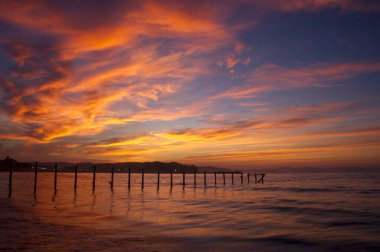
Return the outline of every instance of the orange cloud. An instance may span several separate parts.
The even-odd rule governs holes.
[[[205,16],[200,12],[188,10],[192,5],[175,4],[169,6],[152,2],[146,2],[134,8],[118,12],[114,22],[105,22],[100,25],[87,26],[85,30],[67,16],[41,1],[22,4],[2,2],[2,10],[11,9],[11,12],[0,11],[0,19],[23,28],[33,29],[35,33],[52,35],[59,38],[46,48],[27,43],[13,44],[13,60],[19,64],[11,77],[18,81],[7,81],[14,86],[7,88],[9,99],[7,103],[14,122],[32,127],[31,139],[48,142],[59,137],[80,134],[94,134],[102,130],[105,125],[124,123],[137,120],[145,115],[130,115],[131,118],[112,118],[103,116],[109,114],[108,107],[122,100],[127,100],[139,107],[149,110],[149,103],[158,101],[161,96],[172,95],[186,82],[199,75],[207,73],[204,60],[192,60],[193,55],[213,51],[221,46],[234,41],[233,37],[217,19],[209,15]],[[99,52],[100,64],[72,69],[73,60],[91,59],[90,52]],[[173,49],[162,55],[159,44],[154,40],[162,37],[175,38],[177,42],[173,43]],[[20,86],[18,80],[32,81],[32,85]],[[104,59],[118,53],[115,62]],[[141,38],[146,38],[147,44],[142,46]],[[165,80],[165,84],[160,83],[160,78]],[[41,65],[41,60],[49,61]]]

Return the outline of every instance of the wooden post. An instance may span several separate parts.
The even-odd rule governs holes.
[[[223,183],[225,186],[226,183],[225,172],[223,172]]]
[[[257,183],[257,174],[255,172],[255,183]]]
[[[261,175],[261,177],[258,181],[258,183],[262,183],[263,185],[264,181],[264,178],[265,174],[263,173],[257,175]]]
[[[36,194],[37,190],[37,178],[38,166],[38,162],[35,162],[35,167],[34,172],[35,170],[34,177],[34,194]]]
[[[215,171],[214,173],[214,178],[215,186],[217,186],[217,175]]]
[[[75,172],[74,170],[75,173],[74,178],[74,190],[76,190],[77,186],[77,177],[78,167],[76,164],[74,168]]]
[[[239,174],[241,175],[241,184],[243,184],[243,173]]]
[[[170,186],[172,189],[173,185],[173,172],[174,171],[170,170]]]
[[[58,191],[57,190],[57,178],[58,166],[59,165],[55,164],[54,169],[54,192]]]
[[[183,188],[185,188],[185,171],[183,169]]]
[[[204,171],[204,185],[205,189],[207,186],[206,175],[206,171]]]
[[[233,185],[234,183],[234,174],[235,173],[231,172],[231,181]]]
[[[144,188],[144,168],[142,168],[141,172],[142,172],[141,176],[142,175],[141,185],[142,191]]]
[[[130,189],[131,185],[131,171],[129,166],[128,171],[128,189]]]
[[[158,168],[157,179],[157,189],[159,189],[160,185],[160,171]]]
[[[111,180],[110,184],[111,190],[113,189],[114,181],[114,167],[111,167]]]
[[[95,190],[96,182],[96,166],[94,166],[93,169],[93,184],[92,182],[93,186],[93,192]]]
[[[7,162],[9,169],[9,177],[8,192],[10,197],[12,193],[12,186],[13,166],[12,168],[13,164],[13,159],[10,159],[7,155]]]
[[[196,186],[196,171],[194,171],[194,189]]]
[[[251,174],[247,173],[247,179],[248,185],[250,182],[250,175]]]

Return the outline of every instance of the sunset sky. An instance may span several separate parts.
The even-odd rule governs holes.
[[[83,161],[106,162],[137,161],[175,161],[188,164],[246,168],[261,167],[307,166],[320,167],[357,166],[369,167],[380,166],[380,2],[361,0],[299,0],[153,1],[6,1],[0,0],[0,152],[3,158],[8,155],[20,161]]]

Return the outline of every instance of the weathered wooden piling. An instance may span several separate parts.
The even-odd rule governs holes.
[[[257,175],[261,175],[261,177],[258,181],[258,183],[262,183],[263,185],[264,181],[265,174],[263,173]]]
[[[35,162],[34,177],[34,194],[36,194],[37,190],[37,180],[38,166],[38,162]]]
[[[194,171],[194,189],[196,186],[196,171]]]
[[[144,188],[144,170],[142,167],[141,174],[141,187],[143,191]]]
[[[214,184],[217,188],[218,180],[218,173],[223,175],[223,184],[226,185],[226,172],[227,174],[231,173],[231,182],[234,186],[234,174],[240,175],[241,184],[244,184],[244,173],[239,171],[225,172],[218,172],[214,171]],[[13,163],[14,165],[13,159],[7,157],[6,160],[9,170],[9,188],[8,186],[9,196],[12,192],[12,181]],[[36,196],[37,190],[37,183],[39,164],[38,162],[35,162],[34,169],[34,193]],[[54,164],[54,192],[56,192],[58,188],[58,173],[59,169],[58,164]],[[255,183],[264,183],[265,173],[254,173],[255,179]],[[96,171],[97,167],[93,165],[93,174],[92,187],[94,192],[96,186]],[[114,181],[115,171],[114,167],[111,167],[111,179],[109,182],[112,191],[114,185]],[[74,167],[75,176],[74,179],[74,191],[77,187],[77,181],[78,167],[76,164]],[[145,177],[144,167],[141,170],[141,186],[143,191],[145,185],[144,182]],[[157,171],[157,189],[160,189],[161,173],[160,168]],[[183,190],[186,186],[186,171],[182,169],[182,180]],[[128,171],[128,189],[132,188],[131,187],[131,169],[129,166]],[[197,182],[197,171],[193,171],[194,177],[193,182],[194,184],[194,188],[196,188]],[[170,170],[170,187],[172,190],[173,184],[173,170]],[[204,187],[207,188],[207,172],[203,170],[204,180]],[[250,178],[251,174],[247,171],[247,183],[250,184]],[[208,174],[212,176],[212,171]],[[210,182],[212,184],[212,177]],[[88,168],[85,169],[88,171]],[[191,172],[189,175],[191,176]]]
[[[185,172],[183,169],[183,182],[182,185],[183,183],[183,188],[185,188]]]
[[[75,174],[74,175],[74,190],[76,190],[77,186],[77,179],[78,167],[79,166],[75,165],[74,170]]]
[[[206,171],[204,171],[204,185],[205,189],[207,186],[206,175]]]
[[[110,183],[111,191],[113,189],[114,181],[114,167],[111,167],[111,179]]]
[[[158,168],[157,175],[157,189],[159,189],[160,185],[160,171]]]
[[[59,165],[55,164],[54,169],[54,189],[55,193],[57,190],[57,178],[58,166]]]
[[[12,193],[12,185],[13,169],[13,159],[12,159],[7,156],[7,162],[9,169],[9,178],[8,189],[9,197]]]
[[[174,171],[170,170],[170,186],[172,189],[173,185],[173,172]]]
[[[130,189],[131,185],[131,171],[129,166],[128,171],[128,189]]]
[[[94,192],[96,185],[96,166],[93,166],[93,183],[92,181],[93,188],[92,188]]]

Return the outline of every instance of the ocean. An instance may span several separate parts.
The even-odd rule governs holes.
[[[203,174],[197,175],[197,186],[193,187],[193,174],[186,174],[186,185],[183,190],[181,173],[174,175],[174,186],[170,189],[170,175],[161,173],[160,188],[156,188],[157,174],[145,174],[145,186],[141,190],[141,174],[132,174],[131,188],[128,190],[128,173],[115,173],[113,191],[110,187],[110,174],[100,173],[96,174],[96,189],[92,191],[92,173],[78,173],[78,190],[73,189],[74,175],[70,173],[58,173],[58,191],[54,192],[54,174],[41,171],[38,175],[37,195],[33,194],[33,173],[13,173],[13,194],[8,198],[8,173],[0,173],[0,250],[51,251],[380,251],[380,173],[333,173],[267,174],[264,184],[255,184],[252,177],[248,185],[246,175],[241,185],[240,176],[236,175],[232,186],[231,175],[226,175],[226,185],[223,185],[222,175],[218,175],[216,187],[214,183],[214,175],[207,175],[207,188],[204,187]]]

